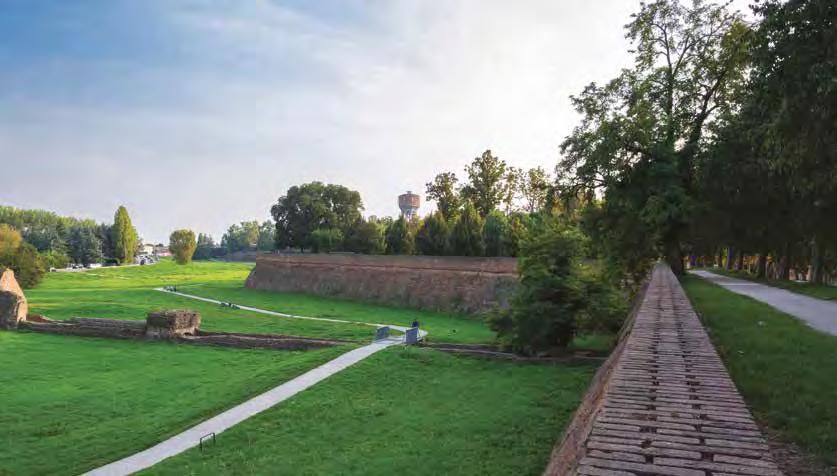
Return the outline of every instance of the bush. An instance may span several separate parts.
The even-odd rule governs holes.
[[[615,324],[615,317],[622,313],[617,292],[596,273],[582,263],[586,239],[577,228],[551,219],[533,228],[521,245],[518,267],[520,281],[509,310],[495,312],[489,319],[489,323],[496,332],[501,343],[521,353],[532,354],[566,348],[581,326],[592,329],[601,327],[611,329]]]
[[[169,249],[173,255],[176,262],[181,265],[190,263],[197,247],[195,235],[193,231],[186,229],[174,230],[170,236],[170,240]]]
[[[70,259],[66,254],[56,251],[47,251],[40,254],[44,266],[48,269],[53,268],[57,269],[61,269],[66,268],[69,264]]]
[[[350,228],[345,240],[345,248],[349,251],[366,254],[381,254],[385,252],[386,245],[385,244],[384,226],[373,220],[358,219]]]
[[[314,230],[311,234],[311,243],[312,251],[316,253],[326,253],[338,250],[343,241],[343,233],[338,229],[333,228],[331,229],[320,229]]]
[[[31,288],[37,285],[42,280],[45,269],[44,264],[36,249],[33,245],[23,242],[4,264],[13,269],[19,285],[23,288]]]

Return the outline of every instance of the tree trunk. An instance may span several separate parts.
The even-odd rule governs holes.
[[[744,264],[744,255],[743,251],[740,251],[737,256],[737,259],[736,270],[739,271],[743,270]]]
[[[766,279],[767,252],[761,252],[758,257],[757,278],[762,279]]]
[[[723,249],[719,249],[716,263],[718,267],[724,266],[723,265]]]
[[[668,263],[675,275],[680,276],[684,274],[684,268],[682,252],[680,246],[679,241],[673,240],[666,244],[665,256],[667,264]]]
[[[824,284],[824,277],[822,257],[822,249],[821,240],[817,240],[816,236],[812,241],[811,280],[812,283],[820,284]]]
[[[731,270],[732,269],[732,265],[734,254],[734,248],[730,246],[727,250],[727,257],[725,265],[725,269],[727,270]]]
[[[790,243],[786,243],[784,249],[783,258],[782,256],[780,271],[779,279],[784,280],[790,280],[790,270],[792,259],[791,252],[792,254],[792,247]]]

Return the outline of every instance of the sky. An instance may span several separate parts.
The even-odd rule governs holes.
[[[342,184],[362,193],[366,215],[398,215],[397,195],[411,189],[424,197],[425,184],[439,172],[452,171],[462,178],[464,165],[488,148],[512,166],[553,169],[559,158],[558,145],[579,120],[568,99],[591,81],[605,82],[631,63],[623,28],[640,3],[627,0],[335,0],[331,1],[207,0],[4,0],[0,20],[0,204],[51,210],[61,214],[110,222],[118,205],[125,205],[145,242],[167,242],[170,232],[180,227],[211,234],[218,240],[230,224],[244,220],[268,220],[270,206],[292,185],[313,181]],[[421,212],[430,212],[434,206],[424,203]]]

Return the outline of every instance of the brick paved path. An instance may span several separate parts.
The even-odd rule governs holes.
[[[621,355],[611,376],[574,474],[619,476],[636,475],[714,476],[729,475],[781,475],[770,455],[766,443],[729,376],[677,280],[667,266],[657,266]]]

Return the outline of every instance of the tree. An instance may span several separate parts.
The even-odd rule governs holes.
[[[417,253],[422,255],[437,256],[443,256],[449,254],[450,242],[450,228],[442,212],[437,210],[436,212],[426,217],[423,221],[416,234],[415,240]]]
[[[339,229],[333,228],[331,229],[322,229],[314,230],[311,234],[311,247],[313,252],[318,253],[327,253],[340,250],[342,244],[344,239],[342,232]]]
[[[509,166],[507,168],[503,183],[504,190],[502,200],[502,202],[505,206],[505,210],[506,214],[510,214],[515,209],[517,200],[522,191],[525,179],[522,169],[517,167]]]
[[[116,211],[112,231],[114,250],[114,258],[118,260],[120,264],[129,264],[133,263],[138,243],[138,236],[136,230],[133,226],[127,210],[124,206],[120,206]]]
[[[274,249],[275,243],[275,224],[270,220],[266,220],[260,225],[257,246],[258,251],[269,251]]]
[[[505,214],[495,210],[490,213],[486,218],[482,230],[482,238],[485,248],[485,256],[511,256],[510,245],[508,241],[510,237],[510,227],[509,222]]]
[[[261,225],[255,220],[250,221],[243,221],[238,224],[232,224],[222,238],[221,246],[226,248],[227,252],[249,251],[257,248],[261,240],[262,227],[266,224]],[[266,239],[270,238],[266,235]],[[270,236],[273,236],[271,231]]]
[[[69,264],[69,256],[64,253],[57,251],[47,251],[40,254],[41,259],[46,269],[61,269],[66,268]]]
[[[196,260],[206,260],[212,258],[215,245],[213,238],[207,234],[200,233],[197,238],[195,251],[193,257]]]
[[[557,348],[565,348],[572,341],[578,326],[578,320],[586,305],[584,283],[581,273],[581,260],[583,253],[583,236],[577,229],[552,220],[548,225],[535,231],[522,245],[518,268],[520,282],[513,299],[511,309],[492,316],[490,324],[502,341],[517,351],[530,354]]]
[[[28,243],[22,242],[6,262],[1,264],[13,269],[18,284],[23,288],[31,288],[37,285],[42,279],[45,272],[45,267],[35,247]]]
[[[363,207],[360,194],[343,186],[318,182],[310,183],[291,187],[270,209],[276,224],[275,240],[277,249],[292,247],[303,249],[311,246],[311,234],[316,229],[338,229],[345,236],[352,225],[360,218]]]
[[[386,226],[378,222],[375,217],[371,217],[367,220],[359,219],[355,223],[349,230],[348,234],[345,238],[345,247],[349,251],[366,254],[382,254],[386,251],[385,234]]]
[[[452,254],[460,256],[482,256],[484,251],[484,245],[482,241],[482,221],[473,204],[468,201],[453,227],[451,235],[451,244]]]
[[[574,190],[605,189],[605,201],[621,202],[620,212],[638,221],[637,227],[643,227],[676,273],[683,273],[682,246],[694,199],[693,171],[695,158],[704,140],[704,133],[716,117],[733,109],[744,85],[744,69],[750,32],[738,13],[730,13],[724,5],[708,4],[698,1],[687,7],[676,0],[659,0],[641,5],[640,10],[626,27],[634,56],[634,65],[602,87],[591,82],[579,96],[572,97],[573,106],[583,115],[582,122],[561,145],[564,158],[559,166],[562,176]]]
[[[13,254],[21,244],[23,240],[21,234],[13,227],[7,224],[0,224],[0,256],[4,256]]]
[[[182,265],[191,263],[194,254],[197,246],[195,235],[193,231],[188,229],[179,229],[171,233],[170,238],[169,249],[173,255],[176,262]]]
[[[102,246],[93,229],[89,227],[80,225],[76,225],[70,231],[70,236],[68,242],[68,253],[73,262],[81,264],[86,266],[93,263],[97,263],[101,262],[103,258],[101,250]]]
[[[525,209],[530,213],[539,212],[544,208],[550,185],[550,179],[545,170],[541,167],[537,167],[528,170],[523,178],[521,186],[521,192],[525,202]]]
[[[462,194],[464,198],[471,201],[481,217],[485,217],[501,203],[507,194],[507,188],[505,182],[507,174],[507,167],[506,162],[492,155],[491,150],[487,150],[480,156],[475,158],[465,169],[470,181],[463,187]]]
[[[458,180],[455,174],[451,172],[445,172],[437,175],[432,182],[426,183],[426,189],[427,199],[436,201],[438,210],[442,215],[446,221],[451,221],[456,217],[459,208],[461,204],[457,188],[457,184]]]
[[[413,234],[410,229],[409,224],[402,215],[387,228],[386,237],[386,253],[391,254],[410,255],[414,253],[415,249],[415,243]]]

